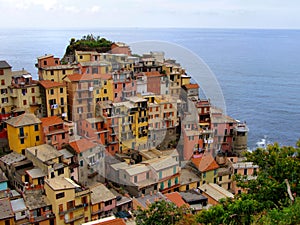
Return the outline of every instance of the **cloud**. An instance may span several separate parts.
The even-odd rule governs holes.
[[[89,11],[93,13],[96,13],[100,11],[100,7],[96,5],[95,5],[91,7]]]

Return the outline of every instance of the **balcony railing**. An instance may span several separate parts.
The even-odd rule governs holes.
[[[64,219],[65,223],[70,223],[80,219],[84,218],[84,213],[81,214],[72,218],[66,218]]]
[[[61,211],[60,210],[59,215],[64,215],[70,212],[76,211],[77,210],[88,206],[88,203],[83,203],[85,204],[80,204],[68,209],[64,211]],[[76,192],[75,195],[76,197]]]

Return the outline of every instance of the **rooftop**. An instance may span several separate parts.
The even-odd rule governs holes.
[[[161,74],[157,71],[153,71],[151,72],[144,72],[144,74],[148,77],[159,77],[163,75]]]
[[[7,69],[12,67],[5,61],[0,61],[0,69]]]
[[[43,81],[39,81],[39,84],[45,88],[47,89],[57,87],[65,87],[66,85],[67,84],[63,83],[47,80],[41,80]]]
[[[216,184],[212,183],[206,183],[198,188],[200,189],[200,190],[208,195],[217,201],[218,201],[223,198],[233,198],[234,196],[233,194]]]
[[[88,150],[97,146],[96,144],[86,139],[81,139],[70,143],[69,145],[78,153],[84,152]]]
[[[214,170],[219,168],[218,164],[216,162],[210,153],[205,152],[202,156],[200,154],[199,157],[194,156],[191,161],[197,168],[200,172],[204,172]]]
[[[97,204],[103,202],[105,202],[116,198],[116,196],[104,185],[100,183],[95,185],[91,187],[90,186],[91,196],[91,203],[93,204]]]
[[[5,164],[10,165],[16,162],[19,162],[27,158],[23,155],[15,152],[12,152],[0,158],[0,162],[1,161]]]
[[[0,199],[0,209],[1,207],[0,214],[0,220],[3,220],[14,217],[14,215],[10,202],[11,201],[7,198],[3,198],[5,199]]]
[[[147,102],[147,100],[146,99],[135,96],[131,96],[133,97],[129,97],[125,98],[129,101],[130,101],[134,103],[143,102]]]
[[[198,89],[199,87],[199,85],[197,84],[187,84],[185,85],[184,85],[186,89]]]
[[[32,168],[34,169],[26,170],[26,173],[33,179],[39,178],[41,177],[45,177],[48,175],[39,168]]]
[[[95,118],[87,118],[86,121],[91,124],[98,123],[98,122],[102,122],[105,120],[101,117],[97,117]]]
[[[16,117],[14,117],[6,121],[6,123],[14,127],[16,127],[32,125],[41,123],[41,119],[40,121],[34,114],[27,113],[25,113]]]
[[[73,154],[66,149],[62,149],[58,151],[63,154],[64,159],[68,159],[74,156]]]
[[[39,57],[36,58],[39,60],[52,57],[55,56],[51,54],[47,54]]]
[[[19,77],[23,76],[25,78],[32,78],[31,74],[27,71],[23,69],[24,70],[12,71],[12,76],[15,77]]]
[[[131,176],[137,174],[138,174],[149,171],[151,170],[145,165],[141,164],[134,164],[136,165],[132,165],[127,168],[123,169]]]
[[[173,192],[171,193],[166,193],[165,196],[178,207],[180,207],[184,206],[184,205],[188,207],[190,205],[186,203],[183,199],[181,195],[177,192]]]
[[[193,172],[189,169],[183,168],[182,167],[180,174],[180,181],[181,185],[190,184],[188,183],[196,182],[200,181],[200,178]]]
[[[238,162],[236,163],[232,163],[233,168],[235,169],[254,168],[258,168],[258,165],[254,165],[253,162]]]
[[[147,208],[148,205],[160,200],[166,200],[166,197],[160,192],[156,192],[158,193],[155,193],[143,196],[143,194],[141,197],[135,198],[139,203],[140,204],[145,208]]]
[[[47,179],[45,180],[45,184],[46,182],[49,186],[51,188],[55,191],[61,190],[70,189],[80,188],[80,186],[70,179],[69,178],[61,177],[53,177],[55,178]]]
[[[44,195],[42,190],[26,190],[24,194],[24,198],[25,204],[29,210],[39,209],[46,206],[50,206],[51,204],[46,196],[47,195]]]
[[[200,191],[197,189],[195,190],[191,190],[187,192],[180,192],[180,194],[184,200],[190,204],[194,204],[192,203],[202,201],[208,200],[206,199],[208,198],[202,195],[198,192],[196,190]]]
[[[55,159],[63,155],[62,153],[61,153],[53,147],[51,145],[47,144],[43,144],[41,145],[40,145],[32,147],[26,149],[26,151],[30,152],[31,154],[37,157],[40,161],[45,162],[50,161],[53,159]]]
[[[153,168],[153,169],[157,171],[174,166],[179,165],[179,162],[174,159],[173,157],[169,156],[163,156],[163,157],[151,159],[143,162],[141,163],[148,164]]]
[[[42,123],[42,126],[46,127],[60,124],[63,124],[64,122],[60,117],[56,116],[52,116],[50,117],[45,117],[40,119]]]
[[[23,198],[18,198],[20,199],[12,200],[11,199],[11,203],[12,209],[14,213],[26,210],[27,209]]]

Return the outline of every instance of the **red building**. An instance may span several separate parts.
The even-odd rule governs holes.
[[[147,76],[147,92],[151,92],[155,94],[161,94],[161,77],[162,75],[157,71],[150,71],[152,72],[147,72],[143,73]]]

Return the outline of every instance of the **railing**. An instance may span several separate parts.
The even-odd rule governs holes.
[[[72,218],[66,218],[64,219],[65,223],[70,223],[77,220],[84,218],[84,213],[81,214]]]
[[[59,214],[60,215],[64,215],[70,212],[73,212],[74,211],[85,207],[88,206],[88,203],[83,204],[77,205],[64,211],[60,211]],[[75,195],[76,197],[76,192]]]

